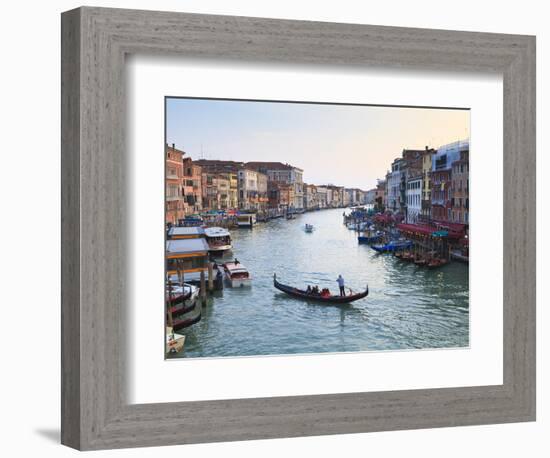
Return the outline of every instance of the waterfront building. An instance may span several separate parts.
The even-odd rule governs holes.
[[[304,193],[304,209],[309,210],[315,209],[320,207],[319,206],[317,195],[317,187],[312,184],[308,184],[304,183],[303,187]]]
[[[346,207],[353,205],[354,200],[353,197],[353,189],[348,188],[344,188],[343,191],[342,200],[342,204],[345,208]]]
[[[422,157],[422,195],[421,214],[420,219],[425,222],[429,222],[432,218],[431,210],[432,210],[431,200],[432,180],[431,176],[433,155],[437,152],[435,149],[427,147]]]
[[[222,172],[218,173],[218,177],[221,179],[222,187],[219,181],[218,187],[218,191],[222,194],[227,194],[227,197],[220,196],[220,200],[225,200],[226,202],[224,209],[238,209],[238,172],[231,172]],[[227,186],[224,184],[227,183]]]
[[[451,198],[452,194],[451,185],[451,169],[442,169],[440,170],[432,170],[432,182],[431,201],[432,207],[431,212],[432,220],[437,221],[449,221],[451,214]]]
[[[185,218],[185,202],[183,189],[184,183],[183,161],[184,151],[175,148],[175,143],[170,146],[166,144],[166,169],[165,192],[166,199],[165,218],[166,223],[177,225],[179,219]]]
[[[404,149],[402,152],[402,160],[400,170],[401,174],[400,175],[401,181],[399,191],[400,189],[399,203],[400,213],[406,217],[407,213],[407,193],[408,189],[407,185],[410,178],[419,176],[421,174],[422,166],[422,157],[425,150]]]
[[[460,160],[461,151],[469,150],[469,140],[461,140],[438,147],[437,151],[432,157],[431,186],[432,186],[431,195],[432,211],[431,209],[432,220],[437,221],[452,222],[452,183],[451,179],[453,163]]]
[[[327,187],[327,201],[328,207],[332,208],[336,208],[343,207],[344,203],[344,188],[330,184]]]
[[[293,207],[295,199],[294,190],[294,186],[286,183],[273,181],[268,181],[268,191],[269,207],[272,209],[287,211]]]
[[[364,191],[360,189],[358,189],[357,192],[357,197],[358,203],[359,205],[363,205],[367,203],[367,191]]]
[[[258,199],[257,208],[260,211],[265,212],[269,208],[268,185],[268,176],[260,172],[257,172]]]
[[[452,196],[451,221],[455,223],[469,224],[469,149],[462,149],[460,152],[460,159],[452,163],[452,172],[451,176],[452,182]]]
[[[259,197],[258,180],[258,171],[251,169],[245,168],[238,171],[238,181],[239,203],[239,209],[248,211],[257,210],[259,202],[258,197]]]
[[[408,178],[406,184],[406,222],[410,224],[418,223],[419,219],[419,215],[421,214],[422,202],[422,174]]]
[[[303,209],[303,170],[288,164],[284,164],[280,162],[246,162],[246,168],[254,170],[267,175],[269,181],[291,185],[293,188],[293,200],[291,203],[290,208],[295,209]]]
[[[228,198],[223,200],[227,200],[227,209],[234,209],[238,208],[238,170],[244,168],[244,162],[217,160],[208,160],[202,159],[194,162],[195,164],[201,167],[203,171],[211,173],[218,176],[223,180],[229,180]]]
[[[395,213],[399,212],[401,209],[401,188],[402,174],[401,170],[404,164],[404,160],[401,158],[396,158],[391,165],[391,171],[387,176],[387,209]]]
[[[217,193],[217,209],[224,210],[230,209],[230,181],[226,174],[218,174],[215,178],[215,182]]]
[[[316,186],[317,202],[318,207],[322,209],[327,208],[328,204],[327,196],[328,190],[326,186]]]
[[[378,179],[377,183],[375,195],[375,200],[374,204],[377,211],[384,212],[386,208],[387,203],[386,192],[386,179]]]
[[[189,157],[183,157],[183,178],[184,184],[183,189],[185,209],[184,210],[186,215],[198,213],[202,210],[202,171],[201,167],[193,163],[192,159]]]
[[[390,181],[392,172],[388,171],[386,174],[384,181],[385,188],[384,193],[384,211],[389,210],[389,205],[390,185]]]
[[[365,204],[374,206],[376,204],[377,188],[374,188],[367,191],[366,190],[364,201]]]
[[[203,170],[202,175],[202,198],[203,210],[216,210],[220,209],[220,206],[218,196],[218,183],[217,179],[218,177],[217,173]]]

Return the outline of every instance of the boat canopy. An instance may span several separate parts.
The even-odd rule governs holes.
[[[184,237],[191,238],[195,237],[197,238],[202,236],[205,234],[205,230],[201,227],[196,226],[188,227],[171,227],[168,232],[168,238]]]
[[[230,236],[230,232],[226,229],[221,227],[210,227],[204,229],[204,232],[207,237],[226,237]]]
[[[209,249],[207,242],[202,238],[195,238],[191,239],[182,239],[168,240],[166,243],[166,253],[167,257],[175,258],[181,256],[207,253]]]

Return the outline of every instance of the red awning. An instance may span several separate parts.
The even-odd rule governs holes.
[[[448,230],[450,237],[455,238],[460,238],[464,236],[466,232],[466,224],[446,222],[447,221],[433,221],[440,229],[444,229]]]
[[[431,226],[415,224],[399,224],[395,227],[403,232],[407,232],[417,234],[426,235],[430,235],[437,230],[435,227]]]

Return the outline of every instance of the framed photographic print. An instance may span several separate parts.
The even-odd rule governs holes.
[[[81,450],[345,433],[534,420],[535,414],[535,42],[533,37],[478,33],[95,8],[84,7],[62,14],[62,161],[63,165],[62,376],[62,443]]]

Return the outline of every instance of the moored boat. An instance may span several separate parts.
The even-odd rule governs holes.
[[[205,237],[209,247],[209,252],[212,254],[221,254],[226,251],[231,250],[232,246],[231,241],[231,237],[230,233],[227,229],[219,227],[209,227],[204,229]]]
[[[256,223],[256,215],[252,213],[248,214],[243,213],[237,215],[237,226],[240,228],[253,228],[253,227]]]
[[[343,304],[350,303],[368,296],[369,292],[368,284],[366,290],[362,292],[354,294],[353,293],[346,296],[333,295],[327,296],[316,295],[300,289],[283,284],[277,281],[276,275],[275,273],[273,279],[275,288],[293,297],[311,301],[320,302],[328,304]]]
[[[198,287],[188,283],[184,283],[183,287],[174,282],[168,285],[166,299],[167,311],[172,317],[172,326],[175,331],[186,327],[199,321],[201,317],[201,308],[198,304],[199,293],[200,289]],[[174,300],[180,297],[183,299]]]
[[[380,242],[382,238],[382,234],[374,234],[370,235],[362,235],[358,236],[358,243],[363,244],[371,244],[375,243]]]
[[[371,248],[378,252],[391,252],[408,249],[412,247],[412,241],[408,240],[393,240],[389,242],[382,244],[377,244],[371,245]]]
[[[418,258],[414,260],[414,264],[420,266],[426,266],[428,263],[428,259],[424,258],[426,257],[419,256]]]
[[[172,327],[166,327],[166,348],[165,350],[167,354],[172,354],[179,353],[184,347],[185,339],[185,335],[175,333]]]
[[[231,286],[232,287],[244,287],[251,286],[251,278],[249,273],[247,269],[244,265],[237,261],[238,262],[229,262],[222,265],[224,269],[226,279]]]
[[[448,263],[448,260],[441,258],[433,258],[427,261],[426,267],[432,269],[444,266],[445,265]]]
[[[187,300],[191,297],[194,287],[191,285],[185,283],[183,287],[177,284],[168,283],[166,286],[166,290],[165,299],[168,305],[173,306],[181,303]]]

